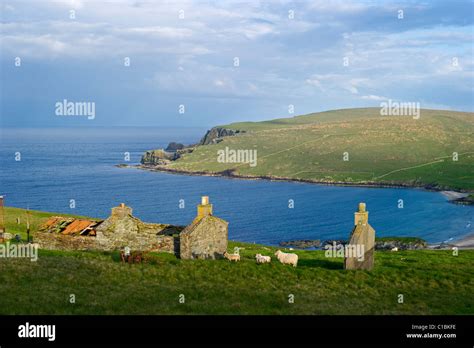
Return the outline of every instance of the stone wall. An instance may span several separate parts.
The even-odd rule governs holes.
[[[179,237],[177,236],[157,236],[156,238],[156,242],[151,244],[148,250],[152,251],[163,252],[173,253],[177,256],[179,256]]]
[[[33,241],[39,244],[40,249],[59,250],[92,250],[97,249],[97,246],[95,237],[85,236],[72,236],[52,233],[46,232],[36,232],[33,237]]]
[[[177,236],[155,235],[154,238],[149,238],[147,242],[143,241],[141,237],[138,237],[138,240],[122,239],[122,243],[117,243],[117,240],[100,240],[93,236],[75,236],[59,234],[47,232],[36,232],[34,236],[34,242],[39,244],[41,249],[56,250],[119,250],[125,246],[129,246],[133,250],[152,251],[172,253],[179,257],[179,237]]]

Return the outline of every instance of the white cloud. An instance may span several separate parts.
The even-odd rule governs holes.
[[[214,81],[214,85],[220,87],[224,86],[226,84],[221,80],[218,79]]]
[[[166,27],[156,26],[152,26],[148,27],[140,27],[120,28],[116,28],[115,31],[118,34],[137,34],[145,37],[149,39],[154,37],[170,39],[178,39],[189,38],[193,36],[193,30],[186,28]]]
[[[389,98],[381,96],[373,95],[366,95],[359,97],[364,100],[377,101],[384,101],[389,99]]]

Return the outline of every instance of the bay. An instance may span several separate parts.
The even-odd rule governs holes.
[[[201,195],[208,195],[214,206],[214,214],[229,222],[229,239],[275,245],[282,241],[302,239],[347,239],[353,225],[353,215],[359,202],[365,202],[369,211],[369,221],[376,230],[377,236],[417,236],[434,243],[455,239],[474,232],[474,207],[450,204],[441,193],[416,189],[343,187],[291,182],[278,182],[181,175],[115,167],[118,163],[136,164],[145,150],[164,147],[171,141],[194,143],[205,133],[205,128],[181,128],[177,129],[116,127],[111,128],[29,129],[3,129],[0,153],[0,194],[5,195],[6,205],[24,208],[105,218],[109,215],[111,207],[123,202],[132,207],[135,215],[145,221],[187,225],[193,220]],[[294,200],[294,208],[289,208],[289,200]],[[125,161],[126,152],[130,154],[130,162]],[[71,199],[75,201],[75,209],[70,208]],[[185,208],[179,207],[180,200],[184,200]],[[21,156],[20,162],[14,159],[19,152]],[[399,200],[403,200],[403,208],[399,208]]]

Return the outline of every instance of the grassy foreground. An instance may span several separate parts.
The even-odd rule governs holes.
[[[271,177],[332,183],[405,185],[410,186],[429,186],[435,188],[474,191],[474,113],[422,109],[419,120],[409,116],[381,116],[379,107],[337,110],[262,122],[243,122],[220,126],[228,129],[245,130],[245,134],[225,138],[220,144],[200,146],[193,152],[166,166],[170,170],[215,173],[230,171],[239,176]],[[247,164],[231,163],[218,163],[217,151],[227,148],[237,150],[257,150],[257,165],[253,167]],[[457,160],[453,160],[453,152],[457,153]],[[346,162],[343,157],[346,151],[348,155]]]
[[[161,253],[151,254],[147,264],[120,264],[118,253],[40,250],[38,261],[0,258],[0,314],[474,314],[474,250],[461,250],[457,257],[447,250],[425,250],[394,252],[377,252],[374,271],[346,271],[342,269],[343,258],[326,258],[323,251],[295,251],[300,259],[297,268],[279,264],[273,256],[271,264],[257,265],[253,259],[256,252],[272,256],[276,248],[252,244],[229,242],[229,252],[236,246],[241,247],[242,262],[232,263],[226,260],[180,260],[169,254]],[[10,232],[23,230],[24,226],[15,224],[16,217],[25,214],[22,209],[6,208],[7,228]],[[52,214],[32,211],[31,215],[35,227]],[[399,293],[404,295],[404,303],[398,303]],[[71,293],[75,295],[75,304],[69,302]],[[290,294],[294,295],[294,303],[289,303]],[[180,303],[180,295],[184,295],[184,303]]]

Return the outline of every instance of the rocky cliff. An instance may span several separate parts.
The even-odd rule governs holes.
[[[181,150],[185,148],[185,145],[181,144],[182,143],[170,142],[166,148],[165,151],[170,152],[175,152],[179,150]]]
[[[244,133],[244,131],[234,130],[219,127],[215,127],[209,130],[208,130],[204,136],[197,145],[205,145],[214,144],[219,142],[223,139],[220,139],[227,136],[232,136],[236,135],[240,133]]]
[[[184,154],[193,152],[195,146],[215,144],[221,142],[223,137],[234,136],[240,133],[245,133],[245,131],[233,130],[220,127],[214,127],[206,132],[206,133],[198,144],[186,146],[180,143],[170,142],[165,150],[161,149],[146,151],[141,160],[141,164],[146,165],[165,165],[180,158]]]

